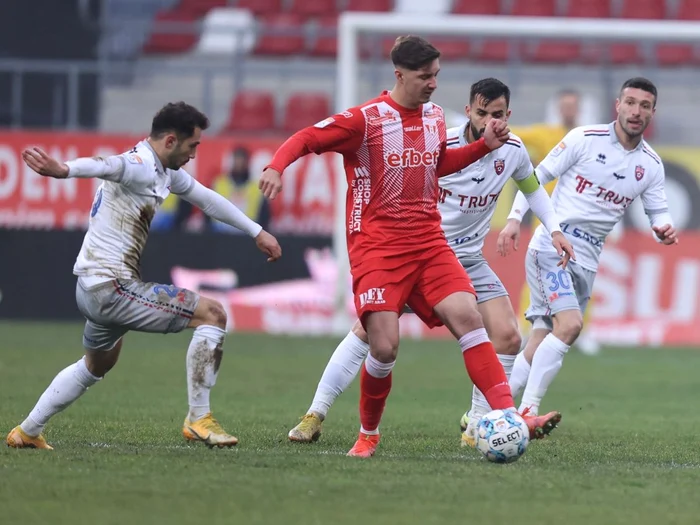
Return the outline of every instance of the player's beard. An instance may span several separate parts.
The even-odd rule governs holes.
[[[640,118],[641,123],[641,127],[634,129],[630,126],[629,119],[625,119],[624,124],[621,121],[621,126],[624,132],[631,138],[636,138],[642,135],[648,126],[650,121]]]
[[[476,141],[480,139],[485,131],[485,126],[483,129],[479,130],[474,124],[470,123],[471,133],[474,141]]]

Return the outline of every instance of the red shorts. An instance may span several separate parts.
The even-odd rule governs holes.
[[[366,314],[370,312],[391,311],[401,314],[406,303],[413,311],[428,327],[432,328],[443,324],[433,311],[433,307],[450,295],[457,292],[466,292],[477,295],[471,280],[451,249],[445,243],[444,247],[433,248],[427,253],[412,254],[408,256],[377,258],[360,265],[353,270],[353,290],[357,314],[364,328]]]

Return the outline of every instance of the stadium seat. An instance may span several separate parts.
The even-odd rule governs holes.
[[[282,13],[282,0],[237,0],[235,7],[248,9],[257,15],[264,15]]]
[[[255,90],[257,91],[241,91],[234,97],[228,121],[222,132],[247,131],[269,131],[275,129],[275,109],[273,95],[269,93]]]
[[[673,18],[683,20],[700,20],[700,0],[680,0],[678,8],[673,17]]]
[[[160,11],[154,18],[154,26],[150,38],[145,44],[143,50],[147,54],[172,54],[181,53],[190,50],[195,44],[198,38],[195,28],[191,28],[187,31],[188,25],[195,21],[190,13],[175,11],[171,12],[167,11]],[[172,24],[172,28],[168,27]]]
[[[666,18],[666,6],[664,0],[623,0],[620,15],[621,18],[636,19],[662,19]]]
[[[577,0],[568,0],[564,12],[564,16],[570,17],[587,18],[608,18],[612,16],[611,5],[611,0],[589,0],[585,1]]]
[[[505,62],[509,60],[510,54],[514,51],[510,49],[509,44],[512,44],[514,50],[519,46],[516,42],[510,43],[508,41],[500,40],[492,40],[486,39],[476,46],[476,50],[473,54],[474,58],[480,61],[487,62]]]
[[[286,103],[283,122],[283,126],[284,131],[292,133],[305,127],[310,126],[325,119],[332,114],[327,96],[323,94],[295,93],[290,96]]]
[[[564,63],[578,61],[581,55],[582,42],[572,41],[551,41],[542,41],[535,44],[532,48],[531,52],[527,53],[526,57],[529,61],[543,63]]]
[[[176,10],[181,13],[189,13],[193,18],[198,19],[204,16],[209,11],[215,8],[227,6],[227,0],[182,0]]]
[[[599,62],[607,62],[614,65],[622,65],[641,64],[645,61],[638,44],[630,43],[610,43],[608,44],[593,44],[583,53],[585,61],[594,63]]]
[[[509,14],[513,16],[554,16],[556,13],[556,0],[514,0],[511,11]]]
[[[323,57],[331,57],[336,55],[337,51],[337,25],[338,21],[337,16],[317,18],[315,24],[314,38],[310,47],[310,54],[314,56]]]
[[[291,0],[290,12],[305,17],[316,17],[333,15],[337,13],[337,9],[336,0]]]
[[[259,35],[257,44],[254,50],[254,54],[269,55],[294,55],[302,53],[305,48],[305,29],[302,24],[303,20],[299,15],[290,13],[282,13],[280,14],[270,15],[264,16],[259,18]]]
[[[451,11],[455,14],[486,15],[497,15],[502,12],[502,8],[498,0],[487,1],[481,0],[455,0]]]
[[[345,8],[346,11],[356,11],[379,12],[393,11],[393,0],[347,0],[347,4]]]
[[[686,65],[693,63],[697,63],[697,57],[693,46],[689,44],[672,44],[660,43],[655,46],[656,61],[660,66],[669,67],[676,67]]]

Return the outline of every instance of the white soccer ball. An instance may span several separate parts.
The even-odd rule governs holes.
[[[516,411],[493,410],[482,417],[479,421],[476,431],[476,448],[490,461],[497,463],[508,463],[516,461],[525,453],[529,443],[529,430],[525,421]]]

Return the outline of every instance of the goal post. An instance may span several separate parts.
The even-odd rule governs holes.
[[[468,35],[470,39],[482,37],[538,40],[549,39],[573,41],[628,42],[700,43],[700,22],[662,20],[596,19],[547,17],[474,16],[470,15],[433,15],[394,13],[372,13],[344,12],[339,16],[336,82],[336,108],[339,112],[363,102],[359,98],[360,67],[359,38],[362,34],[394,37],[409,33],[427,36],[460,37]],[[335,201],[336,205],[333,245],[338,271],[335,292],[335,309],[334,331],[339,332],[347,331],[352,321],[347,309],[348,299],[349,263],[346,250],[345,207],[347,186],[343,176],[336,185]],[[339,173],[343,173],[342,159],[338,156]]]

